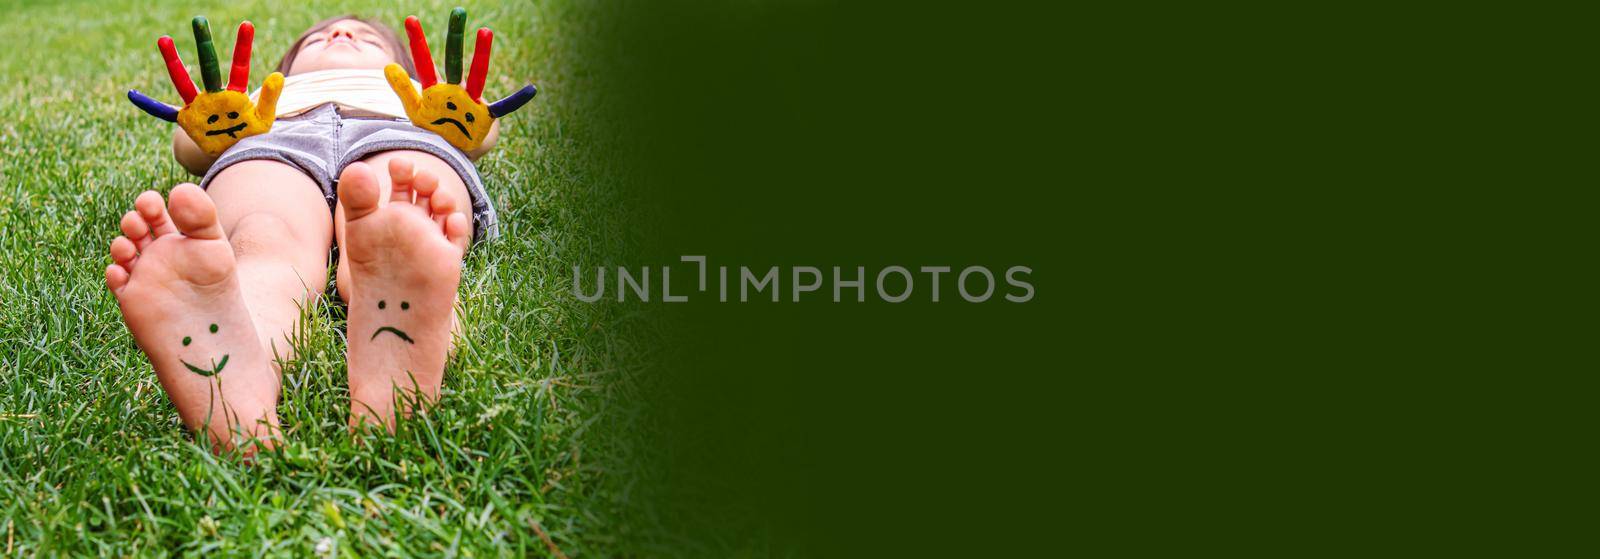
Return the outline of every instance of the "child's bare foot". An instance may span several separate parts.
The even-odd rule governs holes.
[[[233,251],[218,221],[216,209],[209,197],[195,185],[185,183],[172,189],[170,205],[163,208],[161,195],[153,191],[143,192],[121,222],[122,235],[109,246],[114,263],[106,268],[106,283],[118,300],[126,324],[152,365],[185,424],[196,431],[204,427],[218,448],[231,448],[254,436],[269,446],[277,423],[275,408],[280,383],[262,349],[237,281]]]
[[[397,157],[388,164],[393,191],[388,202],[380,207],[380,185],[373,169],[365,163],[353,163],[342,172],[338,194],[346,216],[344,252],[348,255],[351,283],[348,329],[348,369],[352,406],[351,423],[382,424],[392,429],[398,399],[402,416],[412,411],[406,403],[419,397],[428,403],[437,399],[450,347],[453,307],[460,278],[460,263],[472,229],[468,217],[454,211],[459,202],[437,192],[438,178],[430,173],[416,171],[410,161]]]

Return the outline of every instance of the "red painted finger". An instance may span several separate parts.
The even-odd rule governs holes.
[[[437,80],[436,72],[428,45],[419,20],[416,16],[407,16],[404,25],[408,36],[409,42],[419,81],[424,90],[436,84]]]
[[[197,89],[176,51],[173,39],[169,36],[163,36],[158,39],[158,46],[166,65],[169,76],[175,88],[178,92],[187,106],[198,94]]]
[[[472,62],[467,79],[465,88],[468,95],[476,102],[482,103],[481,95],[484,87],[490,57],[493,35],[492,31],[487,28],[480,28],[477,32]]]
[[[236,42],[232,55],[232,64],[228,89],[242,93],[246,91],[249,79],[251,51],[253,43],[254,27],[249,21],[241,22],[238,30]]]

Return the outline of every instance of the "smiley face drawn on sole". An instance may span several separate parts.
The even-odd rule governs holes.
[[[392,326],[383,326],[376,330],[369,340],[375,340],[378,335],[387,332],[392,334],[406,342],[414,345],[415,341],[404,332]],[[385,299],[378,302],[378,309],[383,310],[387,307]],[[402,301],[400,307],[402,311],[408,310],[410,306],[408,302]]]
[[[188,362],[180,358],[179,361],[184,365],[192,372],[200,376],[211,377],[217,375],[224,369],[228,362],[230,354],[224,354],[220,360],[213,360],[210,368],[202,368]],[[185,336],[182,341],[182,346],[189,346],[193,341],[192,337]],[[214,323],[209,326],[210,334],[216,334],[219,329],[218,325]]]
[[[214,362],[213,367],[209,369],[200,368],[180,359],[180,362],[183,364],[192,372],[199,375],[209,377],[214,376],[220,373],[226,365],[230,356],[225,354],[220,361]]]

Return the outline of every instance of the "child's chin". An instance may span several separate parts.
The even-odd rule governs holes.
[[[348,69],[373,69],[380,70],[393,61],[386,53],[374,53],[364,52],[358,49],[335,46],[321,53],[313,61],[305,61],[297,60],[295,66],[296,73],[327,70]]]

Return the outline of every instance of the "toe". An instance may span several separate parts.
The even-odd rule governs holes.
[[[415,175],[415,167],[413,162],[405,157],[396,157],[389,160],[388,169],[392,188],[390,198],[391,202],[408,203],[412,201]]]
[[[174,188],[170,196],[169,211],[177,229],[183,232],[186,236],[203,239],[224,239],[224,232],[218,220],[216,207],[208,195],[196,185],[185,183]]]
[[[442,219],[443,215],[432,209],[437,203],[431,200],[438,192],[440,181],[434,173],[426,170],[418,170],[412,183],[416,193],[415,204],[426,212],[430,212],[434,215]]]
[[[336,290],[339,295],[341,300],[348,306],[353,299],[353,288],[350,267],[348,260],[348,251],[340,251],[339,256],[339,261],[336,268],[335,283]]]
[[[460,204],[455,195],[447,191],[440,191],[429,198],[431,213],[440,224],[443,225],[447,217],[456,211]]]
[[[149,226],[137,211],[130,211],[124,214],[120,222],[120,228],[126,238],[130,239],[136,243],[136,248],[142,248],[151,242]]]
[[[367,163],[357,162],[347,166],[341,174],[338,186],[338,194],[339,202],[344,208],[347,222],[360,219],[376,210],[379,204],[380,190],[376,175]]]
[[[112,241],[109,252],[114,262],[121,266],[127,266],[131,264],[137,254],[137,249],[133,241],[125,237],[120,236]]]
[[[158,237],[175,233],[179,230],[174,226],[162,199],[161,195],[153,191],[145,191],[136,199],[135,208],[138,214],[148,225],[153,236]]]
[[[451,213],[446,220],[444,226],[444,233],[449,241],[465,251],[471,239],[472,227],[470,218],[464,214],[460,213]]]
[[[127,285],[130,275],[127,269],[120,265],[116,264],[110,264],[105,271],[105,275],[107,287],[114,292],[118,292]]]

